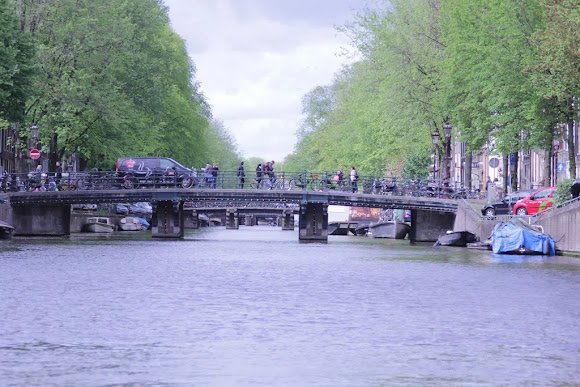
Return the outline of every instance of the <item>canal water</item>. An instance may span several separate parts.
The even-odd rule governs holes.
[[[108,237],[74,236],[69,239],[17,239],[0,244],[0,386],[192,386],[290,386],[491,385],[580,385],[580,258],[501,256],[478,250],[411,245],[406,241],[378,240],[359,237],[330,237],[328,244],[299,244],[297,233],[266,226],[229,230],[213,228],[190,232],[183,241],[152,240],[148,234],[116,235]]]

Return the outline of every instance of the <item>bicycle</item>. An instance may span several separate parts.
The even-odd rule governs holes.
[[[288,183],[288,189],[291,190],[308,190],[308,189],[316,191],[323,190],[325,185],[317,173],[305,171],[300,173],[295,177],[290,179]]]

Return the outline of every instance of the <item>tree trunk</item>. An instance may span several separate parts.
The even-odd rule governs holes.
[[[553,176],[553,171],[552,164],[554,153],[554,147],[553,143],[554,139],[554,131],[555,123],[550,125],[550,129],[548,132],[548,138],[546,141],[545,155],[544,162],[544,178],[541,184],[543,186],[551,186],[553,182],[552,178]]]
[[[552,184],[552,167],[553,151],[553,147],[551,144],[550,146],[546,152],[546,156],[544,160],[544,177],[543,181],[541,185],[544,186],[551,186]]]
[[[569,116],[568,114],[567,135],[568,150],[569,164],[569,173],[571,179],[575,180],[577,176],[576,173],[576,150],[575,141],[574,120],[575,110],[573,106],[573,98],[568,99]]]
[[[58,136],[56,132],[54,132],[51,136],[49,146],[49,160],[48,171],[53,172],[55,171],[56,165],[57,160],[58,162],[57,142]]]
[[[510,162],[511,160],[510,166],[511,188],[512,192],[514,192],[518,190],[518,172],[519,156],[519,152],[515,152],[510,155]]]
[[[472,156],[472,152],[467,152],[465,155],[464,174],[465,188],[470,191],[472,190],[472,161],[473,157]]]
[[[502,182],[502,187],[504,194],[507,194],[507,190],[509,183],[508,184],[509,166],[509,154],[504,154],[502,158],[503,159],[502,166],[503,171]]]

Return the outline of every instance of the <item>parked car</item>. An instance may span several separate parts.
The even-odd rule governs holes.
[[[184,166],[178,162],[168,157],[124,157],[117,160],[115,168],[118,176],[124,179],[121,184],[126,188],[133,188],[143,185],[149,186],[162,185],[179,185],[186,189],[197,184],[197,178],[194,171]]]
[[[72,206],[72,210],[79,211],[96,211],[98,208],[97,204],[75,204],[73,205]]]
[[[116,214],[127,215],[129,214],[129,209],[127,204],[117,203],[114,205],[114,209]]]
[[[136,202],[138,203],[133,203],[128,205],[129,211],[130,213],[139,215],[144,217],[146,216],[150,216],[152,213],[152,207],[150,203],[144,202]]]
[[[553,196],[555,193],[557,187],[543,187],[533,192],[524,198],[517,202],[514,206],[513,213],[517,215],[532,215],[542,211],[552,206],[554,201]]]
[[[524,198],[533,192],[533,190],[521,190],[519,191],[513,192],[505,196],[503,199],[494,201],[494,202],[486,204],[481,208],[482,215],[486,216],[505,215],[511,214],[513,207],[517,201]]]

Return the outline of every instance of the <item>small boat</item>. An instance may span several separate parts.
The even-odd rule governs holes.
[[[142,229],[144,230],[146,230],[150,229],[151,225],[145,218],[141,217],[133,217],[142,225]]]
[[[449,246],[466,247],[468,243],[473,243],[478,241],[478,237],[474,234],[468,231],[458,231],[454,232],[449,230],[446,234],[441,235],[435,243],[434,246]]]
[[[355,229],[358,223],[354,222],[330,222],[328,225],[328,235],[348,235],[349,231],[351,231],[354,235],[355,233]]]
[[[144,229],[142,222],[141,223],[137,217],[123,217],[119,222],[118,229],[124,231],[140,231]]]
[[[84,230],[88,232],[97,233],[111,233],[114,231],[115,227],[111,222],[110,218],[104,217],[89,217],[84,225]]]
[[[382,221],[375,223],[371,223],[368,227],[368,234],[375,238],[405,239],[410,230],[410,225],[406,223],[398,221]]]
[[[360,236],[366,236],[368,232],[369,228],[369,226],[367,225],[362,225],[364,226],[359,226],[355,228],[355,235]]]
[[[0,220],[0,239],[11,239],[14,232],[14,227],[7,223],[7,222]]]
[[[514,219],[510,221],[498,223],[493,229],[491,235],[491,245],[494,253],[503,254],[521,254],[526,255],[533,254],[548,255],[552,256],[556,254],[555,243],[553,239],[548,235],[543,233],[540,228],[535,228],[518,219]]]

